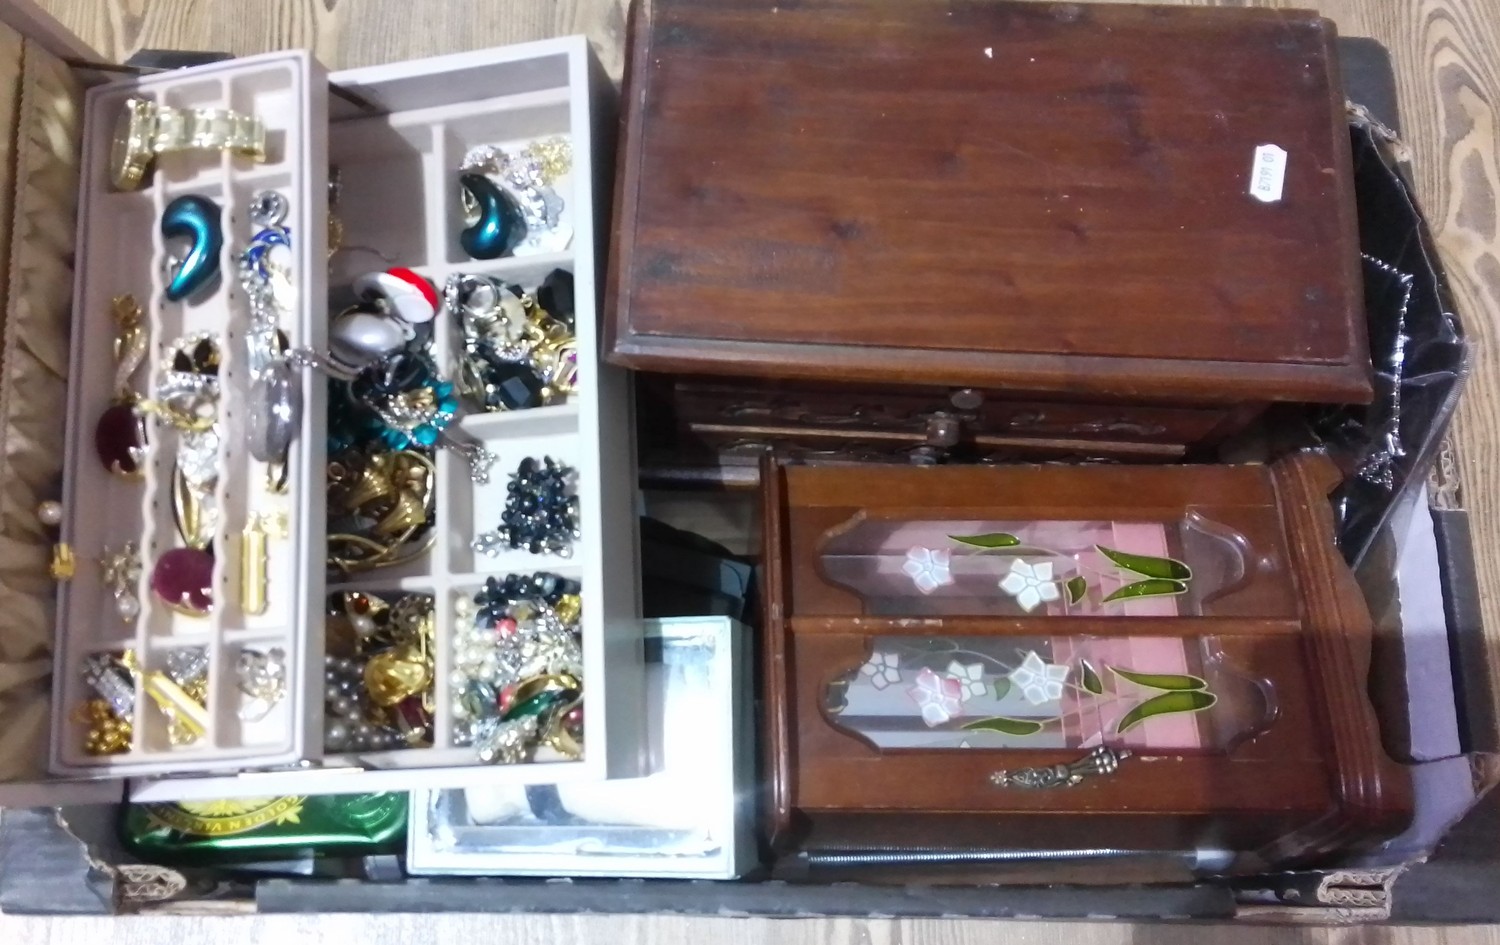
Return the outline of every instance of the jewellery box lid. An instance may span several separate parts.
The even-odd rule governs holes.
[[[87,88],[108,82],[106,110],[122,96],[108,66],[31,3],[23,1],[0,10],[1,83],[8,87],[0,117],[6,129],[0,196],[0,258],[5,259],[5,330],[0,355],[0,486],[0,710],[8,723],[0,741],[0,804],[8,806],[68,804],[119,800],[121,768],[104,764],[95,769],[59,768],[55,748],[77,699],[62,698],[53,666],[69,633],[86,630],[86,616],[59,618],[57,586],[50,575],[55,541],[77,545],[78,556],[98,555],[97,535],[80,543],[72,537],[82,522],[98,521],[110,498],[77,486],[65,458],[79,440],[73,434],[79,390],[110,383],[106,377],[80,371],[78,333],[72,330],[76,306],[75,255],[98,252],[98,240],[83,246],[77,218],[83,178],[90,161],[100,164],[98,141],[82,143]],[[284,69],[302,77],[296,84],[311,100],[295,113],[305,126],[317,125],[327,85],[305,80],[322,74],[305,53],[284,54]],[[297,629],[294,664],[287,672],[293,689],[309,678],[321,686],[321,674],[302,673],[306,629]],[[299,759],[310,724],[299,712],[289,722],[290,757]],[[61,529],[39,521],[39,503],[61,497],[67,507]],[[307,299],[322,296],[322,285],[309,282]],[[83,775],[77,780],[47,773],[51,770]],[[187,74],[172,72],[166,82],[181,82]]]
[[[37,503],[58,497],[64,455],[64,427],[56,421],[66,412],[74,236],[84,79],[66,61],[98,61],[99,56],[29,0],[0,4],[0,198],[0,300],[4,313],[4,332],[0,347],[0,718],[0,806],[15,807],[114,801],[122,794],[119,779],[67,781],[48,775],[50,692],[56,590],[47,570],[55,536],[36,519]]]
[[[1029,3],[939,4],[854,0],[770,9],[751,0],[651,0],[636,5],[628,54],[610,290],[613,359],[638,369],[692,373],[1005,387],[1146,399],[1361,402],[1371,396],[1350,153],[1332,23],[1310,12]]]

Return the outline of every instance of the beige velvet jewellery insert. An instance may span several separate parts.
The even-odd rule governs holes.
[[[297,237],[280,261],[288,276],[275,308],[276,327],[291,347],[323,347],[323,241],[315,225],[326,213],[321,99],[310,92],[323,73],[304,52],[281,52],[106,84],[90,90],[85,99],[74,324],[61,539],[74,553],[74,576],[60,587],[51,766],[56,773],[194,771],[292,762],[306,757],[307,699],[294,697],[321,674],[321,563],[324,384],[304,380],[304,410],[283,469],[273,469],[249,456],[252,316],[246,285],[237,278],[239,260],[266,225],[256,204],[275,194],[285,209],[277,223]],[[181,115],[254,116],[265,126],[264,155],[204,147],[160,154],[136,190],[119,189],[122,120],[131,99]],[[263,556],[264,587],[251,589],[239,576],[245,549]],[[133,414],[145,441],[125,456],[117,423]],[[218,273],[189,291],[182,274],[195,265]],[[178,234],[195,220],[209,233]],[[201,121],[194,133],[212,138],[216,131]],[[243,537],[259,532],[264,551]]]

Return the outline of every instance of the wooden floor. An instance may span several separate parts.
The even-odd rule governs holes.
[[[1377,38],[1394,57],[1406,140],[1413,154],[1419,195],[1434,226],[1458,302],[1477,345],[1477,357],[1456,439],[1466,504],[1473,511],[1487,625],[1500,641],[1500,323],[1500,239],[1497,235],[1497,191],[1500,187],[1500,0],[1225,0],[1217,5],[1313,6],[1337,22],[1342,33]],[[1180,945],[1256,943],[1500,943],[1500,933],[1490,929],[1420,930],[1381,928],[1327,930],[935,921],[789,921],[608,917],[509,918],[449,916],[372,918],[367,917],[68,920],[0,919],[0,942],[172,945],[213,941],[221,945],[325,939],[386,945],[409,941],[598,942],[747,943],[771,940],[804,943],[1005,942],[1017,945]],[[144,47],[228,50],[240,54],[304,46],[331,68],[364,65],[570,33],[587,33],[615,78],[621,71],[625,0],[39,0],[59,20],[113,61]],[[1500,668],[1500,642],[1490,662]]]

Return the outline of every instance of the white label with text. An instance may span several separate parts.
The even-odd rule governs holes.
[[[1251,180],[1249,191],[1250,195],[1261,202],[1270,203],[1279,201],[1282,195],[1288,155],[1285,150],[1273,144],[1262,144],[1256,148],[1252,165]]]

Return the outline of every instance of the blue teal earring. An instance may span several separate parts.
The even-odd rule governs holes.
[[[460,246],[473,259],[494,259],[511,252],[525,235],[526,225],[519,208],[512,197],[486,176],[478,174],[462,174],[459,178],[467,226],[460,234]]]
[[[182,301],[215,282],[218,276],[223,243],[220,208],[212,200],[196,195],[185,195],[174,200],[166,207],[159,227],[165,240],[186,240],[189,251],[179,260],[174,260],[170,267],[170,279],[165,289],[166,298],[170,301]]]

